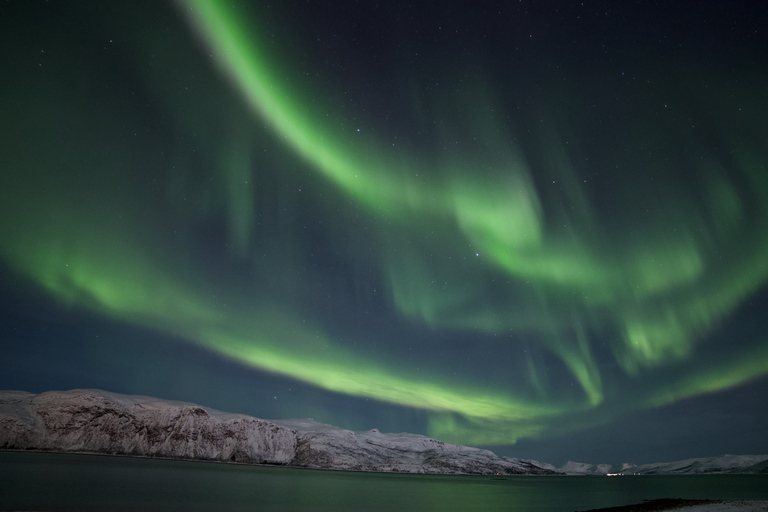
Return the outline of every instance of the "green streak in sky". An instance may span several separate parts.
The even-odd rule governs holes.
[[[351,353],[318,333],[323,331],[310,326],[296,327],[296,320],[269,306],[251,303],[247,311],[231,308],[224,314],[217,305],[215,291],[207,287],[194,289],[153,266],[150,255],[145,252],[128,250],[107,233],[102,236],[82,237],[74,243],[51,237],[44,246],[31,250],[20,241],[16,246],[25,257],[8,258],[20,263],[24,272],[33,276],[55,296],[72,304],[83,305],[111,317],[150,327],[182,337],[253,367],[288,376],[329,390],[428,410],[455,413],[468,417],[487,418],[510,422],[531,417],[552,417],[566,409],[564,405],[538,403],[514,398],[508,393],[493,391],[473,392],[471,382],[461,383],[423,372],[418,376]],[[206,281],[199,277],[191,281],[198,283]],[[111,247],[118,247],[114,252],[107,250]]]
[[[216,302],[205,298],[213,296],[212,290],[192,289],[168,276],[163,270],[154,267],[147,253],[126,248],[113,236],[106,233],[101,236],[80,237],[75,243],[50,237],[45,245],[32,251],[21,242],[15,245],[25,256],[14,259],[25,266],[24,270],[60,299],[75,304],[84,305],[111,317],[154,328],[182,337],[256,368],[289,376],[329,390],[435,411],[445,411],[478,421],[494,421],[513,424],[522,419],[552,417],[566,409],[562,406],[513,399],[509,394],[496,391],[472,392],[470,382],[464,385],[435,375],[430,378],[409,376],[393,366],[386,367],[375,361],[357,357],[314,333],[321,330],[309,328],[286,330],[285,326],[294,325],[296,321],[266,307],[258,314],[230,311],[225,315],[218,313]],[[507,432],[506,442],[512,442],[526,431]],[[451,433],[433,429],[449,438]]]
[[[427,410],[430,435],[447,441],[476,444],[505,444],[542,434],[566,416],[604,411],[618,400],[610,388],[641,386],[646,375],[665,375],[633,407],[657,407],[694,395],[734,386],[767,373],[765,340],[751,340],[741,355],[716,368],[683,368],[702,342],[768,280],[768,185],[764,149],[726,140],[734,149],[728,165],[694,157],[683,163],[699,174],[690,190],[670,186],[670,192],[617,185],[618,203],[648,206],[604,213],[570,161],[556,135],[541,134],[541,154],[524,154],[505,123],[482,118],[491,96],[482,88],[466,108],[474,132],[488,144],[475,152],[442,158],[416,157],[340,124],[319,97],[288,82],[287,64],[273,62],[250,16],[218,0],[178,2],[215,64],[237,88],[252,118],[266,124],[277,139],[362,207],[372,219],[370,239],[380,244],[380,260],[360,263],[383,281],[402,320],[463,339],[462,355],[452,359],[436,346],[401,361],[403,343],[375,350],[335,341],[340,334],[284,298],[314,286],[297,277],[293,289],[282,291],[286,275],[301,276],[298,244],[285,240],[280,263],[293,264],[269,289],[272,268],[261,268],[255,245],[270,246],[258,219],[257,182],[262,169],[247,128],[235,121],[206,175],[214,192],[194,211],[174,178],[185,184],[200,178],[189,169],[169,171],[156,162],[160,150],[141,160],[128,142],[109,156],[92,151],[105,129],[92,119],[111,126],[87,93],[55,96],[20,90],[17,103],[36,106],[8,114],[29,121],[29,127],[7,136],[9,185],[0,190],[0,257],[62,302],[180,337],[253,368],[290,377],[330,391]],[[238,267],[223,279],[198,261],[218,263],[220,255],[201,257],[195,230],[210,230],[211,218],[224,219],[230,262]],[[497,348],[520,348],[504,369],[478,376],[478,367],[461,374],[460,360],[491,339]],[[133,176],[144,165],[169,178],[168,197],[148,193],[146,183],[113,177]],[[57,112],[67,130],[50,127],[48,112]],[[617,161],[637,173],[646,171],[636,162]],[[49,142],[49,148],[26,147],[36,138]],[[660,169],[655,176],[676,175],[677,168]],[[257,278],[238,274],[245,267],[256,270]],[[345,215],[326,212],[332,221]],[[188,220],[189,230],[175,229]]]
[[[498,332],[523,328],[540,334],[546,347],[559,355],[578,381],[592,407],[602,402],[602,383],[585,330],[579,327],[575,336],[561,333],[563,311],[574,311],[613,325],[623,341],[612,346],[616,359],[628,373],[637,374],[644,368],[670,364],[689,355],[699,338],[765,283],[768,274],[763,266],[742,266],[745,262],[768,255],[765,236],[752,230],[759,239],[758,247],[724,270],[717,268],[708,245],[726,242],[733,229],[738,229],[744,212],[738,195],[718,173],[703,175],[713,217],[709,223],[669,203],[668,213],[675,216],[679,228],[663,237],[655,235],[608,250],[579,241],[588,230],[599,230],[594,221],[568,229],[565,236],[555,234],[548,222],[541,196],[519,151],[507,142],[493,148],[495,154],[506,154],[506,169],[494,179],[475,180],[473,165],[410,163],[407,155],[390,153],[385,156],[375,145],[365,145],[362,154],[353,138],[332,135],[334,128],[315,119],[310,109],[301,107],[302,93],[286,95],[275,68],[259,47],[259,38],[234,10],[217,1],[199,0],[187,11],[222,68],[255,111],[306,160],[375,213],[417,230],[422,229],[413,217],[439,218],[447,225],[454,223],[468,245],[488,264],[514,278],[517,298],[533,305],[534,317],[516,314],[519,299],[491,314],[471,304],[482,297],[483,288],[470,287],[468,293],[437,291],[440,277],[425,278],[436,265],[433,257],[423,262],[418,250],[387,261],[388,271],[396,302],[404,314],[420,318],[430,325]],[[425,187],[406,177],[420,168],[444,176]],[[753,168],[760,162],[741,162],[754,190],[768,190]],[[570,180],[572,201],[585,203],[576,180]],[[768,218],[762,205],[756,213],[762,226]],[[401,163],[399,172],[384,163],[393,161]],[[494,126],[487,133],[504,131]],[[567,165],[567,158],[559,156],[561,164]],[[550,154],[561,152],[553,145]]]
[[[484,418],[510,422],[521,419],[551,417],[563,412],[566,408],[562,406],[541,404],[514,399],[509,394],[496,391],[472,392],[470,386],[442,379],[436,375],[429,379],[404,375],[393,367],[386,367],[373,361],[366,361],[354,356],[338,346],[333,346],[326,340],[310,340],[311,334],[304,332],[292,332],[292,340],[302,351],[290,352],[264,339],[255,344],[253,339],[232,337],[215,333],[205,337],[205,344],[239,361],[277,373],[286,374],[303,381],[334,391],[433,411],[458,413],[466,417]]]
[[[645,407],[658,407],[670,404],[691,397],[730,388],[764,375],[768,372],[768,344],[763,343],[758,349],[745,353],[741,352],[722,361],[712,367],[694,374],[680,377],[662,390],[651,395],[647,400]]]

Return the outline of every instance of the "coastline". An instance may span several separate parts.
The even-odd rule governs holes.
[[[683,512],[768,512],[768,500],[705,500],[683,499],[672,499],[666,498],[646,501],[637,504],[588,510],[583,512],[657,512],[673,510],[680,510]]]

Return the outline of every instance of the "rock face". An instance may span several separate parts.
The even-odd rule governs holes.
[[[19,391],[0,391],[0,449],[27,449],[89,453],[98,453],[254,463],[269,463],[321,469],[442,474],[557,474],[539,463],[497,456],[491,451],[449,444],[415,434],[383,434],[377,430],[354,432],[308,420],[267,421],[243,415],[225,413],[197,405],[142,396],[131,396],[97,390],[73,390],[64,392],[54,391],[38,394]]]
[[[242,415],[224,413],[192,404],[160,400],[149,397],[123,395],[96,390],[73,390],[64,392],[52,391],[37,395],[25,392],[11,391],[0,392],[0,448],[100,453],[253,463],[287,464],[296,456],[296,436],[290,429],[259,419]]]
[[[404,433],[394,434],[384,434],[375,429],[362,432],[355,432],[307,420],[278,420],[274,422],[296,431],[298,436],[297,453],[292,465],[313,468],[332,468],[344,470],[435,474],[498,474],[509,475],[532,474],[558,474],[533,461],[527,461],[498,456],[491,451],[445,443],[420,435]]]

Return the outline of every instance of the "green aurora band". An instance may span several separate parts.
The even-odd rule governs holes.
[[[32,130],[21,129],[4,143],[14,165],[10,186],[1,191],[0,255],[7,263],[65,303],[173,335],[247,365],[333,391],[429,411],[429,435],[446,441],[473,444],[510,444],[521,438],[544,435],[569,419],[578,427],[609,420],[613,410],[650,408],[736,385],[768,373],[767,339],[754,339],[742,350],[692,369],[701,345],[717,345],[711,334],[768,281],[768,157],[755,132],[766,127],[759,107],[735,132],[717,132],[721,144],[731,149],[730,157],[654,159],[659,187],[681,192],[674,165],[696,168],[698,178],[687,193],[653,194],[649,188],[626,186],[615,202],[647,205],[645,218],[621,215],[621,229],[609,224],[563,149],[562,135],[538,133],[543,163],[533,166],[538,154],[516,141],[508,123],[483,115],[494,108],[491,92],[472,85],[472,105],[435,100],[434,111],[469,124],[454,128],[477,134],[483,145],[442,156],[415,156],[376,137],[374,129],[342,128],[332,103],[291,85],[288,75],[267,51],[256,21],[220,1],[178,2],[205,51],[250,109],[232,121],[231,134],[211,176],[217,191],[203,214],[192,214],[181,198],[152,197],[146,212],[119,198],[128,190],[135,200],[145,196],[145,185],[135,180],[120,184],[99,172],[83,172],[72,159],[62,164],[54,152],[26,156],[11,148],[25,148]],[[179,242],[166,242],[176,223],[186,220],[201,230],[208,218],[225,218],[230,260],[258,269],[259,261],[253,249],[265,235],[257,225],[255,191],[242,184],[258,180],[251,159],[257,145],[248,122],[266,123],[274,136],[362,209],[374,228],[369,235],[383,247],[375,271],[382,277],[400,316],[421,326],[508,345],[523,359],[521,375],[494,387],[496,376],[455,375],[454,367],[428,367],[426,354],[403,363],[395,350],[356,348],[334,341],[346,331],[324,326],[321,319],[289,307],[291,290],[275,298],[265,268],[247,286],[210,278],[189,254],[195,227],[179,234]],[[32,107],[16,107],[26,126],[51,125],[46,113],[55,111],[78,136],[64,135],[54,126],[40,128],[39,138],[82,149],[84,140],[99,140],[100,124],[74,121],[103,116],[89,98],[51,97]],[[82,166],[131,174],[131,166],[159,167],[150,157],[136,157],[129,145],[86,158]],[[541,369],[554,357],[580,389],[567,393]],[[191,171],[177,170],[169,180],[194,181]],[[175,105],[168,104],[181,126],[189,122]],[[631,403],[619,405],[621,391],[633,391]],[[297,265],[289,243],[285,263]],[[540,164],[555,186],[546,189]],[[730,114],[712,111],[713,123]],[[640,378],[657,381],[637,390]],[[19,104],[33,105],[34,91]],[[619,162],[629,167],[640,168],[644,162]],[[668,156],[680,151],[670,142]],[[619,368],[605,367],[610,358]]]

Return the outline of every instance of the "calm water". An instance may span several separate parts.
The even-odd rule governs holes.
[[[258,467],[207,463],[97,456],[10,452],[0,452],[0,510],[93,511],[114,510],[186,510],[284,511],[305,510],[348,511],[539,511],[566,512],[641,502],[646,499],[669,497],[682,498],[768,499],[768,475],[650,476],[640,477],[458,477],[313,471],[275,467]]]

